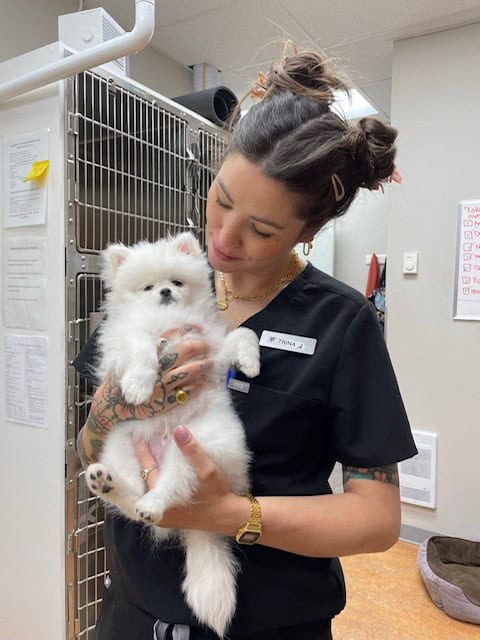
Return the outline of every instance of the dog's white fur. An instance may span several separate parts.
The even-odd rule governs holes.
[[[130,248],[113,244],[103,252],[103,277],[109,290],[105,306],[107,314],[99,339],[101,358],[98,374],[103,377],[109,373],[119,383],[126,402],[140,405],[148,400],[159,377],[157,349],[162,346],[161,335],[165,330],[191,323],[203,326],[202,336],[208,342],[214,363],[207,382],[198,395],[157,417],[120,423],[109,434],[102,449],[99,463],[90,465],[85,474],[90,490],[131,519],[151,523],[159,521],[167,508],[190,502],[198,484],[197,476],[172,439],[172,431],[179,423],[187,426],[199,441],[204,451],[226,473],[233,491],[240,494],[248,491],[248,465],[250,456],[246,446],[243,427],[231,404],[225,381],[228,365],[233,364],[251,378],[259,374],[259,349],[257,335],[244,327],[228,333],[216,310],[206,258],[192,233],[183,234],[153,243],[142,242]],[[185,578],[182,586],[186,600],[198,619],[223,637],[235,610],[237,563],[227,538],[215,533],[197,530],[169,530],[150,525],[156,540],[164,540],[173,535],[178,535],[186,551]],[[147,492],[134,451],[135,441],[147,440],[159,464],[160,473],[154,488]],[[176,345],[168,344],[166,353]]]

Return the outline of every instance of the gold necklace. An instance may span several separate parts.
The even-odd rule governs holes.
[[[229,301],[234,300],[255,301],[264,299],[267,296],[293,281],[301,270],[301,264],[296,253],[293,250],[290,256],[288,272],[273,285],[259,294],[248,296],[241,296],[228,289],[225,280],[225,276],[223,272],[218,272],[220,282],[224,292],[224,297],[217,300],[217,309],[224,312],[229,306]]]

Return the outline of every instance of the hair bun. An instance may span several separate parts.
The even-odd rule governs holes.
[[[362,118],[355,127],[351,128],[347,135],[354,160],[360,179],[360,185],[372,189],[378,189],[381,181],[388,180],[394,171],[394,163],[396,151],[395,142],[397,135],[396,129],[373,118]]]
[[[288,91],[294,94],[306,96],[330,104],[335,100],[334,91],[343,91],[348,93],[349,89],[346,79],[342,78],[341,73],[320,53],[316,51],[299,51],[292,42],[287,42],[282,57],[279,62],[272,64],[269,71],[265,76],[261,71],[250,93],[254,97],[264,98],[273,93],[284,91]]]

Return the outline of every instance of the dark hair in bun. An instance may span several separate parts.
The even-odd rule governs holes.
[[[308,227],[316,231],[330,220],[343,214],[351,204],[359,188],[378,189],[382,181],[388,180],[394,171],[396,129],[373,118],[363,118],[354,126],[349,125],[345,118],[331,110],[335,91],[349,92],[348,84],[320,53],[313,51],[298,52],[295,47],[293,52],[274,64],[266,75],[260,74],[249,95],[261,98],[234,127],[228,154],[237,152],[260,167],[265,174],[282,182],[287,189],[299,196],[299,217],[308,221]]]

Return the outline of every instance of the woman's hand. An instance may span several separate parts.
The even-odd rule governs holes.
[[[108,376],[95,392],[87,420],[77,439],[77,448],[83,467],[97,461],[103,442],[112,428],[119,422],[135,419],[140,420],[153,417],[174,408],[177,404],[176,391],[180,388],[189,396],[195,395],[205,383],[212,363],[208,356],[209,346],[201,336],[201,328],[196,326],[186,326],[181,328],[173,329],[162,334],[167,343],[172,342],[174,346],[167,351],[161,349],[159,355],[159,374],[151,398],[142,405],[126,404],[119,386]]]
[[[165,511],[162,520],[154,524],[162,528],[185,529],[199,529],[215,531],[230,536],[234,535],[240,526],[249,518],[249,502],[247,498],[239,496],[233,493],[225,473],[207,456],[196,439],[185,426],[177,426],[173,433],[175,443],[189,462],[196,473],[199,482],[197,490],[188,505],[172,508]],[[136,453],[141,469],[151,469],[146,482],[148,491],[155,485],[159,473],[156,461],[145,441],[139,441],[136,445]]]

